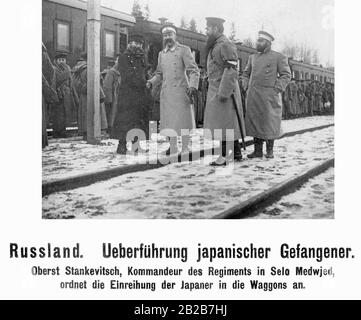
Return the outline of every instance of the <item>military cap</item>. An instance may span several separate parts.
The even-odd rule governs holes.
[[[130,40],[129,42],[133,41],[139,43],[143,43],[144,41],[144,36],[140,34],[133,34],[130,36]]]
[[[267,32],[263,31],[259,31],[258,36],[260,38],[265,39],[271,42],[275,40],[275,39],[272,35]]]
[[[66,58],[67,58],[68,54],[67,52],[56,52],[55,57],[55,59]]]
[[[160,30],[162,34],[172,32],[176,34],[177,34],[177,29],[174,25],[170,23],[167,23],[163,25],[162,26]]]
[[[215,26],[224,25],[222,24],[226,21],[224,19],[215,17],[206,17],[206,19],[207,25],[214,26]]]

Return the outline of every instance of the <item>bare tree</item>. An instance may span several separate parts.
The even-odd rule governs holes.
[[[318,50],[314,50],[313,52],[312,59],[312,63],[314,64],[318,64],[320,63]]]
[[[150,16],[150,9],[148,4],[146,4],[144,8],[145,13],[144,14],[145,20],[149,20]]]
[[[282,50],[280,51],[289,58],[298,59],[300,51],[300,48],[296,45],[292,45],[286,44]]]
[[[197,32],[197,27],[196,22],[194,18],[193,17],[190,21],[189,27],[188,29],[194,32]]]
[[[334,65],[331,61],[327,61],[326,66],[327,69],[333,70],[334,69]]]
[[[312,55],[314,51],[308,45],[304,43],[300,45],[295,44],[286,42],[283,47],[281,51],[283,54],[290,58],[307,63],[312,63],[313,57]]]
[[[143,14],[141,6],[139,2],[139,0],[134,0],[132,9],[132,13],[131,14],[135,17],[143,17]]]
[[[180,28],[187,29],[187,27],[188,27],[184,16],[181,17]]]
[[[231,29],[229,38],[232,42],[236,42],[237,41],[236,38],[236,27],[235,22],[232,22],[231,25]]]
[[[253,40],[249,37],[249,38],[244,39],[243,44],[244,45],[251,48],[255,48],[255,44]]]

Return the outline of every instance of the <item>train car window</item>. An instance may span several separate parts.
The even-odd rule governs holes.
[[[56,21],[56,50],[59,51],[66,51],[70,52],[71,51],[70,44],[70,23]]]
[[[105,31],[105,56],[108,57],[114,58],[115,56],[115,33],[113,32]]]
[[[120,33],[119,36],[119,52],[124,52],[127,47],[128,40],[127,39],[127,35],[123,33]]]

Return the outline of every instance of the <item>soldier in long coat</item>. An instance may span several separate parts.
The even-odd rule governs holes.
[[[86,62],[87,56],[85,52],[77,62],[72,71],[73,74],[74,86],[76,92],[79,100],[78,113],[78,130],[79,134],[83,135],[83,139],[86,140],[87,136],[87,60]],[[100,115],[101,129],[104,130],[108,128],[104,103],[105,96],[102,88],[100,86]]]
[[[303,80],[300,80],[297,85],[298,85],[298,99],[300,107],[300,111],[302,115],[306,114],[307,110],[307,106],[306,105],[307,101],[306,101],[307,99],[305,95]]]
[[[51,109],[52,113],[53,131],[53,136],[62,138],[66,137],[66,125],[70,124],[70,118],[77,118],[74,115],[76,108],[72,92],[72,79],[71,68],[66,64],[67,53],[63,52],[58,52],[55,56],[54,62],[54,66],[56,78],[56,89],[58,96],[59,102],[52,105]]]
[[[196,120],[197,124],[203,124],[204,122],[204,114],[206,103],[206,99],[208,87],[208,82],[205,69],[201,65],[200,67],[200,76],[198,92],[198,106],[196,112]]]
[[[121,80],[120,73],[118,69],[118,65],[117,63],[107,71],[103,83],[104,92],[105,96],[105,105],[107,117],[108,127],[110,132],[113,126],[115,117],[117,112],[118,98],[118,88],[121,84]]]
[[[290,85],[287,85],[286,89],[285,90],[282,94],[282,113],[283,119],[288,119],[290,118],[292,114],[291,111],[291,90]]]
[[[313,116],[313,108],[314,98],[313,94],[312,83],[308,80],[306,80],[306,87],[305,92],[307,99],[308,103],[307,104],[307,114],[311,116]]]
[[[152,86],[156,86],[158,82],[162,81],[162,86],[160,94],[160,130],[171,129],[175,131],[179,137],[183,135],[186,137],[181,141],[187,141],[189,136],[189,132],[182,132],[183,128],[185,131],[193,129],[192,117],[191,114],[192,110],[190,106],[193,98],[197,93],[200,73],[197,65],[189,47],[184,45],[179,44],[176,40],[177,29],[172,25],[162,25],[161,31],[165,48],[159,53],[157,69],[154,76],[146,83],[149,90]],[[188,143],[182,146],[183,151],[187,151]],[[166,153],[170,154],[170,148]]]
[[[234,160],[242,160],[241,148],[238,141],[245,135],[244,114],[240,89],[238,82],[238,73],[237,66],[238,58],[236,46],[223,34],[224,29],[223,26],[224,20],[219,18],[209,17],[207,20],[207,32],[208,38],[206,48],[207,54],[208,91],[204,119],[204,128],[211,131],[213,138],[220,139],[222,153],[215,162],[210,163],[214,166],[225,165],[230,154],[232,148]],[[233,130],[233,146],[226,142],[231,138],[227,136],[227,130]],[[222,135],[217,138],[215,130],[222,129]]]
[[[259,158],[263,156],[263,141],[266,141],[267,153],[267,158],[273,158],[273,150],[274,140],[278,138],[282,135],[281,121],[282,117],[282,101],[281,94],[286,88],[291,79],[291,73],[287,58],[281,54],[271,50],[272,41],[275,40],[273,36],[266,32],[260,30],[257,42],[257,53],[250,56],[246,67],[243,74],[244,83],[244,87],[248,88],[246,104],[247,111],[246,118],[246,131],[248,136],[254,137],[254,152],[247,157],[252,158]]]
[[[118,93],[118,102],[117,111],[110,137],[119,140],[117,151],[118,154],[126,154],[127,150],[126,146],[128,138],[133,144],[132,151],[136,152],[139,151],[139,141],[149,138],[149,114],[151,103],[151,98],[150,94],[146,89],[146,68],[144,51],[139,43],[131,42],[124,53],[119,55],[118,60],[118,71],[120,72],[121,82]],[[130,138],[126,136],[132,129],[138,129],[144,132],[140,134]]]
[[[55,79],[55,71],[49,56],[46,48],[44,44],[42,44],[42,148],[48,146],[47,128],[48,120],[48,105],[57,103],[59,102],[57,92],[56,94]]]
[[[300,110],[300,106],[298,98],[298,86],[293,78],[290,83],[289,82],[288,87],[290,87],[291,97],[291,105],[292,115],[295,117],[300,115],[301,114]]]

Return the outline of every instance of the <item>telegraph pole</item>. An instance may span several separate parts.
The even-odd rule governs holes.
[[[100,0],[88,0],[87,5],[87,143],[92,144],[99,144],[101,139],[100,103],[100,22]]]

